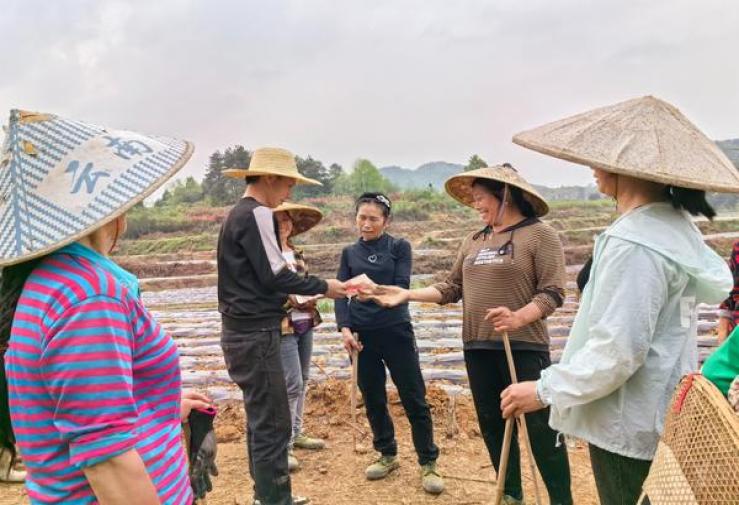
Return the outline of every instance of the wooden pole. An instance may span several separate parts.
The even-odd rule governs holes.
[[[523,436],[524,442],[528,457],[529,469],[531,473],[534,485],[536,504],[541,505],[542,503],[534,460],[526,423],[525,415],[523,414],[516,419],[519,424],[519,428]],[[510,344],[509,337],[507,332],[503,332],[503,339],[511,380],[514,385],[518,382]]]
[[[506,475],[512,436],[513,420],[512,418],[508,418],[505,425],[504,438],[500,463],[497,474],[497,484],[494,505],[500,505],[503,497],[505,485]]]
[[[352,371],[350,402],[352,424],[356,427],[356,412],[357,396],[358,374],[358,352],[355,348],[351,353]],[[353,449],[356,454],[357,451],[357,434],[355,429],[353,432]],[[357,340],[357,335],[354,333],[355,340]]]

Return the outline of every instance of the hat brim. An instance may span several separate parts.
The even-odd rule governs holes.
[[[512,141],[516,144],[539,153],[591,168],[598,168],[607,172],[666,185],[694,189],[704,191],[727,192],[739,193],[739,186],[728,186],[724,184],[717,184],[702,179],[681,177],[673,174],[663,174],[645,172],[614,165],[595,158],[580,156],[555,146],[546,145],[528,141],[519,135],[513,137]]]
[[[299,235],[308,231],[317,225],[322,219],[322,213],[319,211],[308,209],[281,210],[275,209],[275,212],[287,212],[289,215],[293,223],[293,229],[290,236],[293,237]]]
[[[537,193],[531,187],[527,187],[519,183],[500,177],[495,177],[487,174],[461,173],[450,177],[445,183],[445,189],[449,195],[460,203],[468,207],[473,207],[472,186],[475,179],[487,179],[496,181],[516,187],[522,190],[524,197],[532,206],[537,217],[541,217],[545,215],[549,212],[549,207],[546,201]]]
[[[288,174],[275,171],[239,169],[227,169],[222,171],[222,174],[232,178],[243,179],[248,176],[262,176],[271,175],[284,177],[294,179],[297,184],[308,185],[323,185],[321,182],[301,175],[292,173]]]
[[[667,185],[706,191],[727,192],[739,192],[739,171],[715,143],[707,137],[674,106],[655,97],[646,96],[595,109],[559,120],[516,134],[512,139],[514,143],[549,156],[613,173]]]
[[[10,168],[0,175],[0,187],[9,188],[32,175],[38,178],[35,186],[17,185],[14,198],[4,210],[15,215],[15,222],[4,219],[3,236],[8,225],[15,230],[13,241],[3,240],[0,258],[0,267],[21,263],[49,254],[88,235],[122,215],[149,196],[159,188],[186,164],[195,149],[191,142],[161,137],[146,137],[135,133],[108,129],[61,118],[50,114],[30,114],[12,110],[9,130]],[[84,150],[92,142],[99,147],[99,137],[104,134],[110,136],[121,135],[125,138],[144,139],[159,150],[138,163],[115,169],[105,164],[111,182],[106,188],[94,192],[88,187],[90,203],[85,203],[84,189],[72,197],[59,188],[59,174],[69,175],[72,164],[66,165],[67,157],[59,161],[59,156],[68,156],[71,151],[80,156],[80,166],[91,165],[89,159],[100,160],[92,155],[86,159]],[[56,141],[48,132],[54,132],[65,128],[69,131],[84,131],[72,140]],[[15,146],[25,142],[35,144],[32,151],[21,152]],[[20,213],[13,210],[25,206],[28,212]]]

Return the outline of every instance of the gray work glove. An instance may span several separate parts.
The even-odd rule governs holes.
[[[217,443],[213,425],[216,413],[215,408],[192,410],[188,418],[191,433],[190,446],[190,475],[191,485],[196,499],[201,499],[205,497],[206,493],[212,491],[212,484],[210,476],[218,476],[218,470],[215,462],[217,451]]]

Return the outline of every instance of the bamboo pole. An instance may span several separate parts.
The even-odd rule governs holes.
[[[358,372],[358,352],[355,348],[351,353],[352,371],[350,402],[352,424],[356,427],[356,414],[357,394]],[[357,435],[356,431],[353,431],[353,449],[356,454],[357,451]],[[355,334],[355,340],[357,339],[357,335]]]
[[[534,460],[526,423],[525,415],[523,414],[516,419],[519,424],[519,428],[523,436],[524,442],[528,457],[529,469],[531,473],[535,491],[536,505],[542,504]],[[503,339],[511,380],[514,385],[518,382],[510,344],[509,337],[507,332],[503,332]]]
[[[500,463],[497,474],[497,484],[494,505],[500,505],[504,493],[505,483],[505,477],[508,463],[512,434],[513,422],[513,418],[508,418],[505,425],[504,438]]]

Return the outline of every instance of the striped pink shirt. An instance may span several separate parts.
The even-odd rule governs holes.
[[[147,311],[134,293],[106,268],[107,257],[95,262],[83,256],[66,254],[63,250],[46,258],[32,273],[26,283],[16,311],[6,362],[11,414],[18,445],[28,472],[26,485],[32,503],[97,503],[96,497],[81,470],[133,449],[138,450],[163,504],[187,504],[193,501],[188,475],[186,458],[181,441],[180,410],[181,383],[178,352],[174,343]]]

